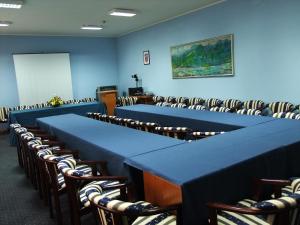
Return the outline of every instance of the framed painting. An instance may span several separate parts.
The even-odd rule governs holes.
[[[234,68],[233,45],[233,34],[226,35],[217,37],[171,47],[171,53],[172,73],[173,79],[190,78],[218,77],[227,76],[234,76]]]
[[[148,49],[147,51],[143,51],[143,59],[144,65],[149,65],[150,63],[150,53]]]

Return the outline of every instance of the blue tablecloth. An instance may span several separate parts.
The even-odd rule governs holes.
[[[68,147],[79,150],[81,159],[98,160],[107,160],[108,162],[109,171],[114,175],[129,175],[128,170],[125,168],[123,163],[124,159],[154,151],[161,149],[186,143],[185,141],[175,139],[163,136],[141,131],[121,126],[103,122],[72,114],[63,115],[41,118],[37,119],[38,125],[43,129],[48,131],[56,136],[61,140],[66,143]]]
[[[143,121],[156,122],[163,126],[186,126],[195,130],[206,131],[229,131],[241,128],[263,123],[274,120],[274,118],[270,117],[251,116],[245,115],[241,115],[234,113],[213,112],[207,111],[189,110],[191,109],[180,108],[162,107],[151,105],[145,105],[140,104],[131,106],[117,107],[115,110],[116,115],[120,117],[130,118]]]
[[[286,178],[291,176],[300,175],[300,169],[299,165],[300,157],[300,122],[295,120],[277,119],[265,123],[250,127],[237,130],[184,145],[171,147],[166,149],[130,158],[125,161],[129,165],[144,171],[148,171],[165,179],[181,186],[183,198],[183,220],[185,225],[193,225],[204,224],[207,218],[207,213],[205,203],[210,201],[233,202],[250,196],[252,186],[251,182],[253,177],[278,178]]]
[[[45,117],[54,115],[58,115],[63,114],[72,113],[80,115],[84,115],[88,112],[96,112],[105,113],[106,111],[104,103],[94,102],[92,103],[88,103],[72,104],[64,105],[57,107],[49,107],[38,109],[23,110],[19,111],[14,111],[10,112],[9,117],[9,123],[19,123],[24,126],[34,126],[37,118]],[[15,146],[16,142],[16,137],[15,137],[13,132],[11,130],[10,135],[10,144]]]

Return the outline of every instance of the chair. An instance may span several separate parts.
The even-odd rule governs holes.
[[[175,102],[176,98],[173,96],[166,96],[168,97],[164,97],[164,101],[168,103],[172,103],[170,104],[177,103]]]
[[[1,107],[3,108],[0,108],[0,123],[7,123],[8,119],[8,115],[9,115],[10,108],[5,107]]]
[[[189,109],[198,110],[202,110],[202,111],[206,110],[206,107],[203,105],[191,105],[187,108]]]
[[[229,205],[222,203],[208,203],[210,223],[211,225],[228,224],[246,224],[254,224],[277,225],[297,225],[299,202],[300,204],[300,192],[287,196],[281,197],[278,193],[279,187],[287,184],[287,181],[278,181],[262,179],[260,180],[256,180],[256,184],[255,193],[253,199],[245,199],[239,202],[235,205]],[[268,200],[261,200],[261,198],[264,194],[263,192],[263,188],[266,184],[270,185],[274,188],[275,192],[275,197]]]
[[[220,107],[222,103],[222,100],[214,98],[208,98],[210,99],[206,99],[205,102],[205,106],[209,109],[215,107]]]
[[[221,134],[222,134],[226,133],[224,131],[216,132],[202,132],[196,131],[198,132],[192,132],[191,135],[194,140],[196,140],[205,138]]]
[[[289,112],[285,113],[286,112],[282,112],[278,113],[275,113],[271,116],[275,118],[280,118],[291,119],[300,120],[300,114],[296,113]]]
[[[85,192],[88,186],[91,185],[101,188],[113,186],[118,185],[125,182],[127,179],[126,177],[116,176],[108,176],[107,165],[106,161],[77,161],[73,159],[65,159],[57,163],[57,167],[56,166],[51,166],[50,173],[57,174],[57,169],[63,174],[66,185],[69,201],[71,213],[71,221],[72,225],[81,225],[80,216],[91,212],[90,202],[88,200],[85,194]],[[112,189],[106,193],[108,197],[113,198],[119,198],[121,192],[117,189]],[[91,170],[87,173],[78,169],[78,166],[86,165]]]
[[[157,105],[155,106],[169,107],[173,104],[166,102],[159,102],[155,104]]]
[[[146,122],[135,121],[131,122],[131,127],[135,128],[136,129],[148,132],[154,133],[155,131],[155,127],[156,127],[160,126],[156,123],[150,122]]]
[[[288,102],[271,102],[273,103],[269,103],[267,106],[271,111],[272,114],[276,113],[285,112],[290,112],[292,111],[294,107],[293,104],[292,104]]]
[[[210,108],[210,111],[219,112],[231,112],[231,109],[230,109],[226,107],[214,107]]]
[[[179,139],[186,140],[188,135],[191,131],[192,130],[186,127],[155,127],[155,133],[166,136]]]
[[[237,114],[248,115],[254,115],[258,116],[262,115],[262,112],[260,110],[254,109],[241,109],[237,111]]]
[[[243,102],[243,108],[248,109],[254,109],[262,111],[265,107],[265,105],[263,101],[261,100],[250,100]]]
[[[184,103],[173,103],[175,104],[171,104],[170,107],[175,108],[187,108],[187,105]]]
[[[194,105],[201,105],[206,102],[205,101],[205,100],[201,98],[195,97],[191,98],[189,98],[188,106],[189,104],[189,106]]]
[[[175,103],[181,103],[187,105],[189,101],[190,100],[186,97],[176,97],[175,99]]]
[[[180,225],[181,223],[180,215],[181,215],[180,209],[180,205],[176,205],[164,207],[157,207],[148,202],[143,201],[131,202],[127,202],[125,194],[126,190],[124,192],[124,186],[119,187],[121,191],[119,192],[123,193],[120,197],[124,197],[120,200],[112,199],[105,193],[110,188],[99,188],[91,186],[86,189],[85,193],[88,199],[95,208],[97,209],[99,218],[99,225],[131,225],[144,224],[153,225],[157,224],[162,225]]]
[[[240,100],[232,99],[228,99],[223,102],[223,106],[230,109],[231,112],[235,112],[241,108],[242,106],[242,102]]]
[[[164,97],[162,96],[153,96],[152,99],[153,99],[153,103],[155,104],[159,102],[163,102],[164,101]]]

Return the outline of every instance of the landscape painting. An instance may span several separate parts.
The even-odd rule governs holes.
[[[213,38],[190,43],[177,46],[171,47],[172,71],[174,79],[183,78],[213,77],[218,76],[233,76],[234,72],[233,53],[233,34]]]

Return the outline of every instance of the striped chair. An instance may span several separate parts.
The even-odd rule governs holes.
[[[164,97],[162,96],[153,96],[152,99],[153,99],[153,103],[155,104],[159,102],[163,102],[164,101]]]
[[[74,225],[81,225],[80,216],[84,215],[91,212],[90,203],[85,194],[86,189],[91,185],[98,188],[111,187],[124,183],[127,179],[126,177],[122,177],[108,176],[107,165],[106,161],[77,161],[73,159],[66,159],[58,162],[57,167],[64,176],[65,181],[70,204],[71,214],[71,221],[73,221]],[[111,189],[105,194],[109,197],[113,199],[120,197],[120,193],[119,189]],[[78,170],[78,166],[83,166],[81,165],[85,165],[89,170],[84,171]]]
[[[279,112],[281,113],[275,113],[271,116],[275,118],[280,118],[291,119],[300,120],[300,114],[296,113],[289,112],[285,113],[283,112]]]
[[[189,98],[188,106],[189,104],[189,106],[194,105],[201,105],[206,102],[205,101],[205,100],[201,98],[195,97],[191,98]]]
[[[237,111],[237,114],[248,115],[252,115],[261,116],[262,112],[260,110],[256,109],[241,109]]]
[[[268,104],[268,108],[272,111],[273,115],[275,113],[286,112],[290,112],[292,111],[294,107],[293,104],[292,104],[288,102],[273,102]]]
[[[216,132],[202,132],[196,131],[198,132],[192,132],[191,135],[194,141],[195,140],[201,139],[205,138],[221,134],[222,134],[226,133],[224,131]]]
[[[175,103],[182,103],[186,105],[188,104],[189,100],[187,97],[176,97],[175,99]]]
[[[209,109],[211,110],[209,111],[220,112],[231,112],[231,109],[226,107],[213,107]]]
[[[164,101],[168,103],[172,103],[170,104],[177,103],[175,102],[176,98],[173,96],[166,96],[168,97],[164,97]]]
[[[162,208],[153,206],[151,203],[143,201],[133,202],[128,202],[121,200],[113,199],[106,195],[106,188],[99,188],[91,186],[86,189],[85,193],[88,199],[91,203],[98,211],[99,221],[99,225],[140,225],[179,225],[181,221],[176,219],[180,217],[179,214],[179,205],[170,206]],[[124,187],[120,187],[122,193],[127,191],[124,191]],[[177,213],[178,217],[172,214],[175,210]]]
[[[138,121],[135,121],[131,122],[131,127],[135,128],[136,129],[144,131],[153,133],[155,132],[155,128],[159,126],[157,123],[149,122],[142,122]]]
[[[201,111],[206,110],[206,107],[203,105],[191,105],[187,108],[189,109],[198,110],[203,110]]]
[[[192,130],[186,127],[155,127],[155,133],[166,136],[179,139],[186,140],[188,136],[191,131]]]
[[[174,103],[173,105],[172,103],[170,107],[175,108],[187,108],[187,105],[183,103]]]
[[[166,102],[158,102],[157,104],[156,102],[156,106],[167,107],[169,107],[173,104]]]
[[[206,107],[210,109],[211,108],[216,107],[220,107],[222,103],[222,100],[214,98],[208,98],[210,99],[206,99],[205,102]]]
[[[243,103],[243,107],[246,109],[256,109],[261,111],[265,106],[264,102],[261,100],[249,100],[244,102]]]
[[[3,107],[1,108],[0,109],[0,123],[6,123],[8,120],[9,113],[11,110],[11,109],[7,107]]]
[[[240,109],[242,105],[242,102],[240,100],[232,99],[228,99],[223,102],[223,106],[230,109],[231,112],[236,111]]]

